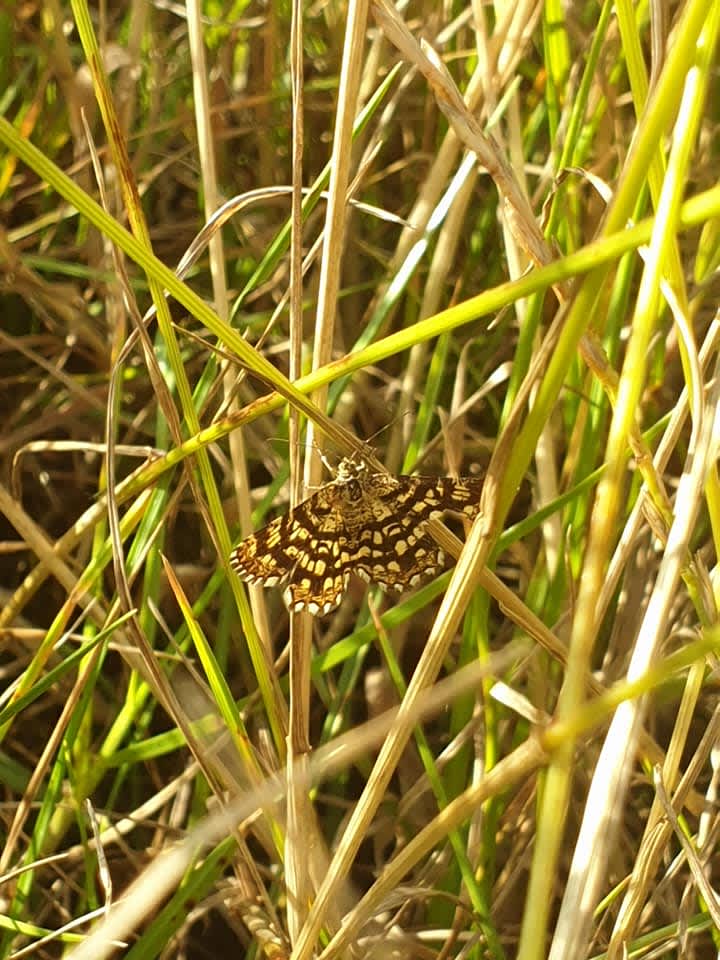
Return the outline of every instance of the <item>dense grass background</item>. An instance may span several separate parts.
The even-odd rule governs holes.
[[[717,618],[720,499],[717,470],[718,230],[717,3],[446,5],[121,4],[90,9],[81,1],[0,8],[0,465],[2,629],[0,957],[409,957],[716,956],[720,930],[717,867]],[[245,589],[227,566],[232,543],[328,479],[327,467],[354,450],[394,473],[485,475],[481,517],[471,527],[432,528],[459,564],[432,583],[398,598],[354,580],[340,609],[324,619],[287,615],[279,590]]]

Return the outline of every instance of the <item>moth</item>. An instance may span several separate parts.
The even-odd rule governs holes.
[[[335,477],[285,515],[279,517],[239,543],[230,556],[231,565],[242,579],[269,587],[286,584],[285,599],[289,609],[324,616],[339,605],[352,572],[386,589],[406,590],[444,568],[444,553],[424,528],[428,521],[449,512],[472,518],[478,513],[482,479],[478,477],[454,479],[449,477],[395,476],[373,472],[367,463],[347,457],[340,462]]]

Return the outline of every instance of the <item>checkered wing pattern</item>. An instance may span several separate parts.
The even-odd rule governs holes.
[[[325,615],[339,604],[352,572],[385,588],[405,590],[443,568],[443,553],[424,529],[428,521],[450,511],[471,518],[477,513],[482,481],[478,478],[395,477],[371,473],[366,464],[347,459],[341,461],[335,478],[302,503],[241,542],[231,555],[231,565],[243,579],[269,586],[287,584],[286,599],[291,610],[306,610],[315,615]]]

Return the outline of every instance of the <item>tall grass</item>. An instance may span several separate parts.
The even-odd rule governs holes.
[[[5,693],[0,704],[2,811],[0,957],[320,956],[488,957],[711,956],[720,938],[720,911],[711,868],[716,842],[717,539],[720,535],[717,439],[718,123],[713,99],[720,4],[685,0],[666,23],[658,5],[405,5],[122,5],[96,10],[75,2],[0,10],[2,271],[0,487]],[[430,525],[454,569],[400,597],[353,579],[341,607],[323,619],[287,612],[278,589],[245,588],[228,566],[232,544],[327,481],[327,468],[351,452],[390,472],[485,477],[479,519],[465,528]]]

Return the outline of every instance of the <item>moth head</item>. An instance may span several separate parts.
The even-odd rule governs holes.
[[[343,497],[349,502],[357,502],[363,498],[363,482],[368,473],[367,465],[350,458],[344,458],[340,463],[336,473],[335,482],[342,490]]]

